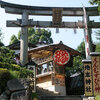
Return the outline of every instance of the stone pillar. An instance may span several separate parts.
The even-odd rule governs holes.
[[[93,88],[92,75],[92,65],[91,60],[82,60],[82,61],[84,65],[84,86],[85,96],[93,96]]]
[[[100,52],[91,52],[90,54],[91,56],[92,64],[93,78],[93,89],[94,91],[93,90],[94,94],[93,92],[94,96],[99,95],[100,95]]]
[[[23,26],[26,25],[27,25],[28,21],[28,13],[27,12],[23,12],[22,17],[22,26],[23,24],[22,30],[20,42],[20,61],[22,66],[24,66],[28,61],[28,28]]]

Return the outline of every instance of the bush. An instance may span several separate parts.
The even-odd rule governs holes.
[[[11,64],[11,70],[14,70],[19,71],[21,67],[20,66],[15,64]]]
[[[38,93],[32,92],[32,100],[34,100],[35,97],[37,100],[38,100],[38,95],[36,94]]]
[[[11,79],[20,78],[20,72],[18,71],[13,71],[9,70],[9,71],[11,75]]]
[[[95,100],[100,100],[100,95],[96,95]]]
[[[15,63],[14,57],[15,59],[14,51],[9,49],[10,48],[4,47],[0,47],[0,57],[4,58],[2,60],[2,62],[11,64],[14,63]]]
[[[0,62],[0,68],[4,68],[14,71],[19,71],[20,70],[20,66],[15,64],[11,64],[5,63]]]
[[[33,72],[24,68],[21,68],[20,71],[20,78],[25,78],[29,75],[33,73]]]
[[[0,86],[1,92],[5,90],[7,83],[7,81],[11,79],[11,75],[9,71],[6,69],[0,68]]]

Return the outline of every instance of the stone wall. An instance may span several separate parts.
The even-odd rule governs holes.
[[[1,94],[0,100],[31,100],[31,99],[30,96],[31,98],[30,91],[31,93],[30,89],[29,85],[30,86],[29,84],[29,80],[27,79],[14,79],[7,82],[7,88],[5,92]]]

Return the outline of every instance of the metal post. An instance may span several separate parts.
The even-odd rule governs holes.
[[[22,66],[24,66],[28,61],[28,28],[27,27],[23,27],[21,28],[22,30],[20,42],[20,61]],[[27,12],[23,12],[22,17],[22,26],[27,25],[28,21],[28,13]]]

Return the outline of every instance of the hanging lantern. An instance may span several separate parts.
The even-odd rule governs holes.
[[[54,58],[53,58],[55,63],[57,63],[59,65],[63,65],[67,64],[70,59],[70,54],[65,50],[59,50],[61,49],[57,50],[56,51],[54,54]]]

